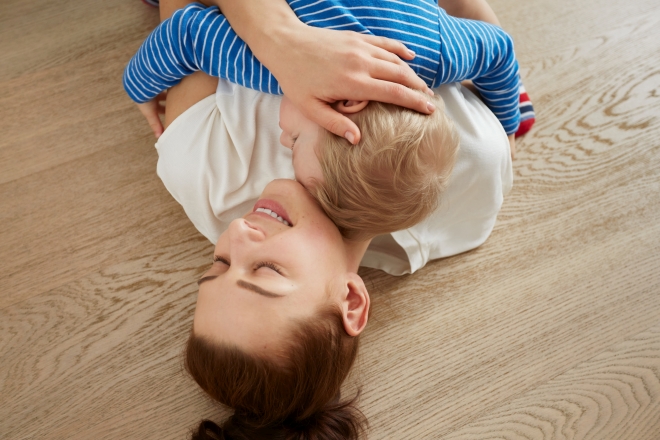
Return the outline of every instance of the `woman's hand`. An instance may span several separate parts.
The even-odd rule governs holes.
[[[312,27],[301,24],[287,38],[294,42],[289,50],[271,48],[273,56],[267,56],[268,60],[264,62],[278,80],[284,93],[307,117],[333,133],[346,138],[352,143],[357,143],[360,139],[359,129],[349,118],[333,109],[331,104],[340,100],[374,100],[403,106],[425,113],[431,113],[434,109],[425,96],[411,89],[422,90],[432,94],[426,85],[402,59],[413,59],[415,54],[398,41],[347,31],[339,31]]]
[[[410,60],[415,56],[401,43],[393,40],[345,31],[338,31],[307,26],[300,21],[285,0],[204,0],[204,2],[218,5],[236,33],[246,42],[257,58],[273,73],[285,93],[307,117],[330,131],[355,143],[360,139],[359,129],[352,121],[332,108],[330,104],[342,100],[373,100],[395,104],[413,109],[423,113],[430,113],[434,110],[423,95],[411,89],[422,90],[432,94],[426,85],[402,59]]]
[[[160,115],[165,113],[165,108],[166,92],[163,92],[152,100],[141,104],[137,104],[138,108],[146,119],[156,138],[160,137],[164,131],[162,121],[161,123]]]

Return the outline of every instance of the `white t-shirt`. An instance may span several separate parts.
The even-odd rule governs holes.
[[[279,112],[280,96],[265,94],[220,80],[216,94],[205,98],[182,114],[168,127],[156,144],[159,156],[157,172],[168,190],[181,205],[196,228],[214,244],[231,221],[250,211],[267,183],[276,178],[294,178],[290,150],[280,145]],[[448,116],[452,118],[460,134],[460,150],[447,190],[442,195],[439,208],[423,222],[411,228],[374,239],[361,262],[363,266],[380,269],[392,275],[399,275],[415,272],[430,260],[454,255],[477,247],[485,241],[491,232],[505,195],[512,186],[512,167],[508,140],[502,126],[489,109],[473,94],[458,84],[448,84],[434,90],[443,98]]]

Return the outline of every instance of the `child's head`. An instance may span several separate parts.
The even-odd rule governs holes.
[[[289,100],[283,99],[280,112],[280,125],[283,130],[281,141],[283,145],[293,149],[293,162],[296,178],[314,195],[328,215],[347,238],[364,238],[408,228],[422,221],[437,207],[439,196],[446,186],[454,164],[459,142],[452,121],[446,116],[442,99],[437,96],[429,99],[437,106],[433,115],[425,115],[412,110],[385,103],[344,101],[335,107],[356,122],[363,136],[357,145],[351,145],[348,141],[325,130],[302,115]]]

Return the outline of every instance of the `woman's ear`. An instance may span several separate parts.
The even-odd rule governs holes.
[[[341,113],[345,114],[349,114],[356,113],[364,109],[369,103],[369,101],[342,100],[336,102],[332,105],[334,109]]]
[[[351,336],[357,336],[363,331],[367,323],[370,304],[369,294],[363,281],[357,274],[350,273],[347,280],[345,294],[342,299],[341,307],[345,331]]]

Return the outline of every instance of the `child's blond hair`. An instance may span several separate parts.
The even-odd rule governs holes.
[[[456,158],[459,142],[458,135],[451,120],[446,116],[442,99],[438,95],[428,99],[436,105],[436,110],[431,116],[394,105],[371,101],[362,111],[349,115],[360,129],[362,136],[360,142],[353,146],[344,139],[324,130],[321,137],[319,159],[324,179],[312,188],[316,199],[344,236],[350,239],[363,239],[408,228],[420,222],[436,209],[440,195],[446,186]]]

